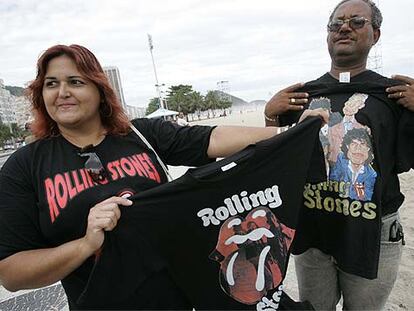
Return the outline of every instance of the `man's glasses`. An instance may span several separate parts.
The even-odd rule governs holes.
[[[370,23],[372,22],[364,17],[351,17],[353,18],[345,19],[336,19],[331,21],[327,26],[328,30],[331,32],[338,32],[345,23],[348,23],[349,27],[353,29],[353,30],[360,29],[364,27],[366,23]]]
[[[99,183],[101,184],[105,182],[107,177],[107,174],[103,165],[96,153],[92,152],[79,152],[78,155],[82,157],[88,157],[88,158],[85,163],[84,166],[86,170],[94,182]]]

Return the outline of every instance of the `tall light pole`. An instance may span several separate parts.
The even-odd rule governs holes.
[[[148,39],[149,47],[151,55],[153,66],[156,83],[156,85],[155,83],[157,93],[159,98],[161,108],[164,108],[164,105],[163,100],[161,94],[160,86],[161,86],[158,81],[158,77],[157,75],[155,63],[153,55],[153,46],[152,37],[150,34],[146,34],[148,35]]]

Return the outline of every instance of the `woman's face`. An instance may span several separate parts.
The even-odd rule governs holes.
[[[79,71],[74,61],[65,55],[51,59],[48,65],[44,81],[42,93],[46,109],[49,115],[58,125],[59,129],[80,129],[92,126],[100,127],[101,121],[99,112],[100,100],[100,96],[99,91],[95,84],[85,78]]]

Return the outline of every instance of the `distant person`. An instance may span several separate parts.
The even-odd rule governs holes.
[[[189,124],[184,115],[181,111],[178,115],[177,120],[177,124],[181,126],[188,126]]]
[[[323,183],[305,185],[304,204],[294,245],[295,260],[300,299],[309,300],[317,310],[334,310],[342,295],[344,310],[382,310],[396,281],[402,250],[402,232],[398,240],[390,239],[390,228],[399,222],[398,211],[405,199],[400,190],[398,174],[414,168],[414,79],[397,75],[393,81],[366,68],[369,51],[378,42],[381,32],[382,14],[372,0],[344,0],[337,5],[329,18],[327,29],[327,41],[331,62],[331,70],[316,80],[304,84],[298,83],[278,92],[265,106],[265,117],[267,126],[284,126],[296,123],[302,111],[309,107],[310,102],[323,98],[329,100],[331,109],[331,118],[341,113],[343,122],[328,122],[327,140],[323,141],[332,178]],[[363,129],[370,142],[355,140],[350,148],[361,151],[354,154],[354,160],[346,160],[347,154],[339,153],[347,133],[358,128]],[[359,189],[349,190],[349,174],[339,174],[339,167],[342,171],[353,170],[353,177],[369,175],[374,186],[365,181]],[[372,165],[353,166],[352,161],[363,160],[371,152]]]
[[[87,283],[95,261],[99,256],[105,237],[105,232],[114,230],[122,217],[119,206],[129,206],[133,203],[126,198],[135,193],[153,188],[167,181],[167,177],[154,153],[131,129],[132,124],[138,128],[166,163],[176,165],[197,166],[212,162],[217,157],[226,157],[257,141],[269,138],[276,134],[276,128],[219,127],[196,126],[184,127],[158,119],[139,119],[129,122],[95,55],[85,47],[77,45],[56,45],[46,50],[38,60],[36,78],[28,87],[35,118],[31,125],[31,131],[37,140],[16,151],[3,166],[0,172],[0,283],[10,291],[38,288],[61,281],[67,295],[70,309],[78,309],[77,300]],[[166,264],[161,264],[148,270],[143,262],[136,262],[136,268],[143,272],[135,277],[141,281],[133,296],[120,298],[116,304],[104,306],[109,309],[193,309],[185,295],[177,286],[167,270]],[[149,249],[144,249],[145,254],[158,259]],[[319,115],[319,111],[308,114]]]

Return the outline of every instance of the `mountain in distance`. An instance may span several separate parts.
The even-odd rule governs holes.
[[[3,87],[11,93],[11,95],[16,96],[23,96],[24,94],[24,89],[23,87],[13,86],[8,86],[6,85]]]
[[[250,105],[255,105],[260,106],[265,105],[267,101],[263,100],[252,100],[254,101],[250,101],[249,104]]]

